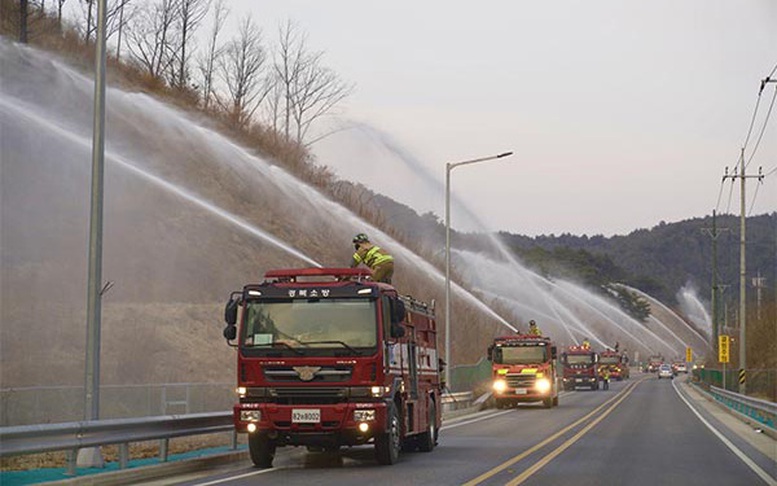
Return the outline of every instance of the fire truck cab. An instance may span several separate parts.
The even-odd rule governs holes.
[[[561,360],[563,365],[563,381],[565,390],[573,390],[579,387],[587,387],[593,390],[599,390],[599,377],[597,365],[600,356],[588,346],[569,346],[566,351],[562,354]]]
[[[271,468],[277,446],[307,446],[309,450],[336,450],[343,446],[373,444],[379,464],[395,464],[401,449],[432,450],[437,443],[441,417],[441,384],[436,342],[434,307],[397,293],[393,286],[369,280],[370,269],[307,268],[268,271],[262,283],[246,285],[241,291],[233,292],[226,306],[224,337],[237,351],[237,392],[240,400],[234,407],[234,421],[237,432],[248,434],[250,457],[258,468]]]
[[[489,348],[487,357],[492,363],[492,387],[497,408],[503,408],[526,402],[542,402],[545,408],[551,408],[558,405],[558,389],[556,364],[557,350],[549,338],[532,335],[515,335],[509,336],[497,337]]]
[[[599,374],[601,375],[605,368],[609,371],[610,378],[619,381],[629,378],[629,367],[627,355],[608,349],[599,354]]]

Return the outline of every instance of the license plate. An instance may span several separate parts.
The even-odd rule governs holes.
[[[576,380],[574,381],[579,382],[583,382],[584,380],[580,378],[576,378]]]
[[[320,409],[292,409],[292,423],[320,423]]]
[[[519,395],[523,395],[527,394],[527,390],[525,389],[516,389],[515,392],[515,394]]]

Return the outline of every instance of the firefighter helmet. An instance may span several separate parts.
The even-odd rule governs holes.
[[[368,236],[364,233],[359,233],[353,238],[352,242],[355,243],[360,243],[369,242],[369,240]]]

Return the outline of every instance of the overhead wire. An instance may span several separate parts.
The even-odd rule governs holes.
[[[730,210],[734,185],[734,178],[732,178],[731,183],[728,200],[727,207],[725,212],[726,214],[730,214]]]
[[[757,181],[756,187],[754,193],[751,203],[750,208],[748,212],[748,216],[751,216],[753,211],[758,194],[759,189],[761,185],[760,181]]]
[[[766,84],[771,81],[772,76],[777,72],[777,64],[775,64],[768,76],[762,81],[744,143],[741,150],[740,158],[734,166],[737,167],[744,157],[744,153],[749,143],[752,134],[760,103],[762,93]],[[763,137],[777,97],[777,85],[771,101],[757,140],[753,149],[744,167],[746,169],[753,159]],[[731,205],[735,175],[733,175],[727,205],[726,213],[728,213]],[[727,177],[723,177],[717,203],[716,210],[719,209],[724,184]],[[766,174],[767,176],[777,171],[777,166]],[[745,177],[744,173],[739,176]],[[753,204],[756,201],[754,197]]]
[[[754,147],[746,164],[745,163],[745,168],[747,168],[752,160],[759,146],[769,121],[771,113],[777,98],[777,86],[776,86],[768,109],[762,126]],[[759,98],[760,100],[760,93]]]

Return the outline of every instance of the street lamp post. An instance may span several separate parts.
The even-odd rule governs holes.
[[[450,307],[450,264],[451,260],[450,249],[450,176],[452,169],[459,166],[494,160],[513,155],[512,151],[492,156],[446,164],[445,201],[445,213],[446,241],[445,252],[446,258],[445,267],[446,271],[445,276],[445,358],[447,362],[445,369],[445,380],[446,386],[450,386],[450,372],[452,364],[451,353]]]

